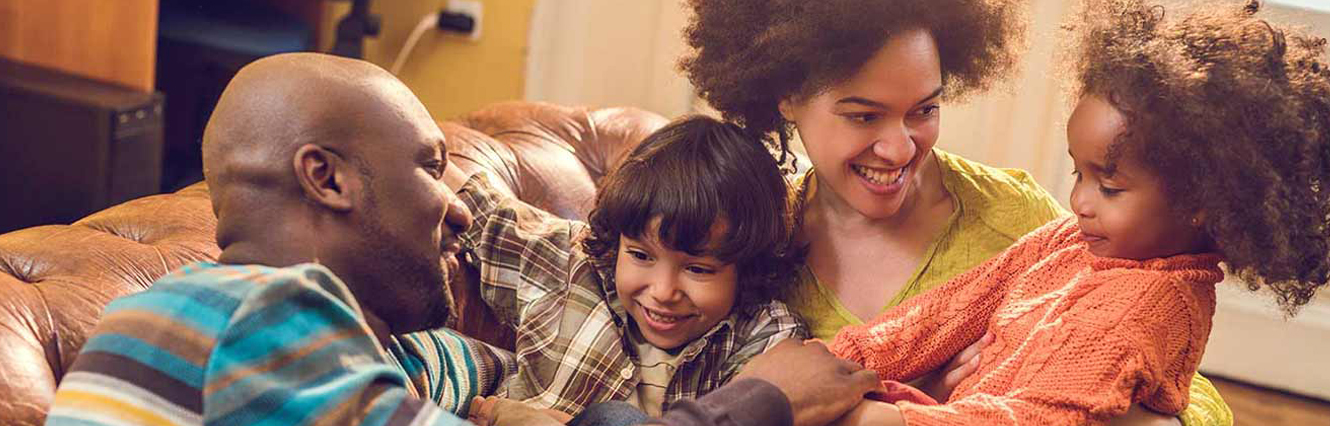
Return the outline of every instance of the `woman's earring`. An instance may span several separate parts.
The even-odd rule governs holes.
[[[1201,225],[1201,221],[1199,217],[1195,217],[1191,218],[1190,223],[1192,227],[1200,227]]]

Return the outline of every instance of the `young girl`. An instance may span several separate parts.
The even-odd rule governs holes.
[[[501,194],[480,174],[458,185],[459,177],[448,178],[474,216],[472,227],[460,236],[469,263],[479,270],[481,295],[500,319],[516,329],[517,373],[502,384],[499,396],[566,413],[577,413],[590,404],[611,400],[628,401],[654,417],[679,398],[696,398],[728,382],[749,359],[786,338],[807,338],[807,330],[776,296],[791,285],[800,252],[794,247],[786,203],[788,188],[774,159],[761,144],[733,125],[699,115],[677,121],[649,135],[614,172],[604,178],[588,224],[561,219]]]
[[[1081,19],[1078,74],[1080,99],[1068,125],[1069,150],[1077,170],[1071,205],[1075,215],[1049,224],[1029,234],[999,256],[863,326],[847,327],[834,339],[833,352],[877,371],[884,380],[907,381],[938,367],[958,351],[981,338],[992,339],[980,355],[978,369],[941,405],[895,382],[885,398],[897,404],[868,401],[841,420],[845,424],[1101,424],[1136,402],[1161,413],[1175,413],[1186,407],[1188,387],[1206,345],[1215,304],[1214,285],[1224,278],[1221,261],[1252,287],[1267,286],[1290,315],[1330,279],[1330,189],[1330,79],[1324,40],[1272,25],[1255,17],[1259,3],[1166,21],[1163,8],[1135,0],[1110,0],[1088,4]]]

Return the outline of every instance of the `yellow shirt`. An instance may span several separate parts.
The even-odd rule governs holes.
[[[922,260],[900,292],[884,303],[883,312],[914,296],[933,288],[995,256],[1024,235],[1055,218],[1068,214],[1027,172],[1015,169],[1002,169],[986,166],[934,148],[934,156],[940,167],[944,188],[952,197],[955,208],[943,230],[929,245]],[[821,285],[808,267],[800,268],[799,284],[791,299],[791,307],[806,320],[814,337],[830,341],[842,327],[861,324],[865,321],[851,313],[830,290]],[[1233,424],[1231,412],[1211,383],[1197,373],[1192,382],[1189,407],[1179,416],[1187,426],[1229,426]],[[805,198],[815,195],[815,177],[811,170],[796,183]]]

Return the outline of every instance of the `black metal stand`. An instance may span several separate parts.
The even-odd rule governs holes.
[[[352,10],[340,20],[337,26],[335,43],[330,53],[348,58],[363,59],[363,38],[367,36],[377,36],[381,29],[381,19],[379,15],[369,14],[370,0],[352,0]]]

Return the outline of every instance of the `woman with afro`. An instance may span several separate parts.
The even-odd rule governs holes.
[[[1326,39],[1259,19],[1260,2],[1207,2],[1206,10],[1183,15],[1140,0],[1092,0],[1072,25],[1077,31],[1077,105],[1067,125],[1069,152],[1076,167],[1071,203],[1074,216],[1058,219],[1029,234],[995,258],[863,325],[844,328],[831,345],[833,353],[875,370],[887,381],[913,377],[936,367],[986,332],[997,334],[972,377],[962,382],[943,404],[899,383],[887,382],[892,391],[875,397],[894,404],[867,400],[838,423],[851,425],[1056,424],[1102,424],[1138,403],[1160,412],[1177,413],[1187,407],[1190,384],[1205,349],[1215,308],[1215,285],[1225,277],[1220,262],[1254,289],[1267,288],[1290,316],[1330,281],[1330,125],[1330,75],[1325,54]]]
[[[725,117],[768,141],[784,162],[790,158],[789,143],[797,134],[813,168],[796,180],[800,235],[810,249],[792,305],[808,322],[815,337],[829,339],[844,327],[860,324],[984,262],[1045,223],[1068,214],[1024,171],[992,168],[935,148],[943,105],[992,88],[1012,73],[1025,32],[1024,2],[1016,0],[690,0],[693,16],[684,36],[692,49],[680,65],[705,100]],[[1232,425],[1231,414],[1209,381],[1196,375],[1188,408],[1177,418],[1137,409],[1119,420],[1124,424]],[[980,354],[995,338],[984,334],[919,385],[940,402],[981,364]]]

